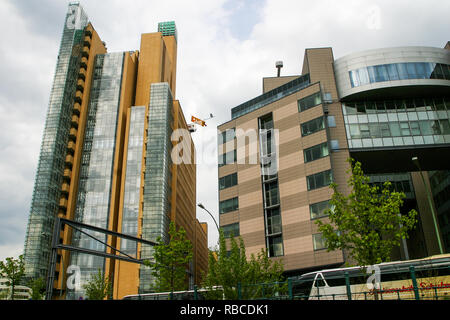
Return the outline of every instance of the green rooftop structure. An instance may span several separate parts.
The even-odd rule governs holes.
[[[177,41],[177,31],[176,26],[174,21],[170,21],[166,22],[162,22],[158,23],[158,32],[161,32],[163,36],[174,36],[176,41]]]

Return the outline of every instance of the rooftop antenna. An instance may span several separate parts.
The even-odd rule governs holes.
[[[280,71],[283,66],[283,62],[281,61],[276,61],[276,65],[275,63],[277,69],[278,69],[277,73],[277,77],[280,77]]]

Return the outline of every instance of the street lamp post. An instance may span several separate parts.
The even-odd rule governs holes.
[[[198,206],[199,207],[207,212],[212,218],[216,226],[218,231],[219,231],[219,227],[214,217],[211,213],[211,212],[206,209],[202,203],[199,203]]]
[[[419,171],[425,188],[430,208],[433,220],[435,230],[437,238],[440,254],[444,254],[443,250],[437,223],[435,210],[434,209],[431,197],[431,193],[425,181],[425,179],[422,172],[418,158],[419,157],[412,157],[412,162],[415,164]]]

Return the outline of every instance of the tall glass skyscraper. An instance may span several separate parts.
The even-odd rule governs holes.
[[[169,222],[173,220],[178,227],[183,227],[195,248],[194,260],[187,274],[190,283],[199,283],[201,272],[207,269],[207,228],[195,218],[196,197],[195,190],[195,163],[174,165],[170,159],[172,147],[171,133],[178,128],[188,129],[179,101],[175,99],[177,34],[174,21],[158,24],[158,32],[142,34],[140,51],[107,53],[105,45],[89,22],[79,3],[70,3],[66,18],[42,144],[25,244],[26,273],[28,278],[48,277],[49,263],[54,222],[57,216],[90,225],[153,241],[159,236],[166,240]],[[99,270],[113,281],[113,298],[152,290],[151,272],[140,265],[78,252],[58,250],[53,286],[55,298],[77,299],[84,295],[83,284]],[[115,239],[89,230],[74,230],[66,225],[56,241],[76,247],[116,254],[107,244],[137,259],[152,257],[152,249],[130,241]],[[80,269],[81,286],[66,288],[68,266]],[[194,159],[195,148],[191,148]]]

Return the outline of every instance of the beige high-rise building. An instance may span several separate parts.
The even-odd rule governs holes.
[[[334,181],[346,195],[351,191],[347,185],[349,165],[347,159],[351,157],[362,162],[365,173],[369,175],[373,184],[390,180],[397,190],[405,192],[406,198],[402,209],[405,213],[414,207],[420,214],[418,226],[397,252],[393,252],[393,259],[406,259],[426,256],[450,251],[449,169],[450,137],[450,98],[448,94],[450,83],[450,54],[446,49],[423,47],[404,47],[372,50],[353,54],[335,60],[331,48],[306,48],[301,75],[269,77],[263,79],[263,91],[261,95],[231,109],[231,120],[218,126],[218,168],[220,225],[227,237],[241,235],[244,241],[248,255],[267,249],[269,256],[284,263],[286,276],[294,276],[313,270],[339,266],[349,261],[346,253],[341,251],[327,252],[322,236],[314,221],[318,219],[328,220],[323,212],[330,207],[329,200],[333,194],[329,184]],[[432,188],[424,188],[420,174],[425,176]],[[411,159],[416,156],[420,159],[422,173]],[[427,199],[427,189],[434,200],[432,209]],[[437,223],[433,226],[433,208]]]
[[[174,164],[170,154],[178,141],[172,141],[172,133],[178,129],[188,129],[180,102],[176,98],[177,32],[174,22],[159,23],[158,32],[142,34],[140,50],[123,52],[109,53],[79,4],[71,2],[66,18],[45,127],[25,244],[25,262],[27,278],[48,277],[52,230],[56,216],[155,242],[158,237],[168,240],[168,225],[172,220],[178,227],[183,227],[194,248],[194,259],[187,268],[190,285],[199,284],[201,273],[207,269],[207,226],[196,219],[196,182],[195,147],[189,134],[185,143],[190,144],[190,163]],[[119,299],[126,295],[152,291],[152,281],[150,269],[139,264],[82,253],[58,250],[53,294],[55,298],[77,299],[84,294],[82,286],[99,269],[113,281],[113,298]],[[94,238],[98,239],[136,259],[152,259],[152,247],[98,233],[88,234],[73,230],[66,225],[60,234],[59,243],[112,254],[120,254]],[[68,266],[75,266],[80,271],[81,287],[67,288]]]

